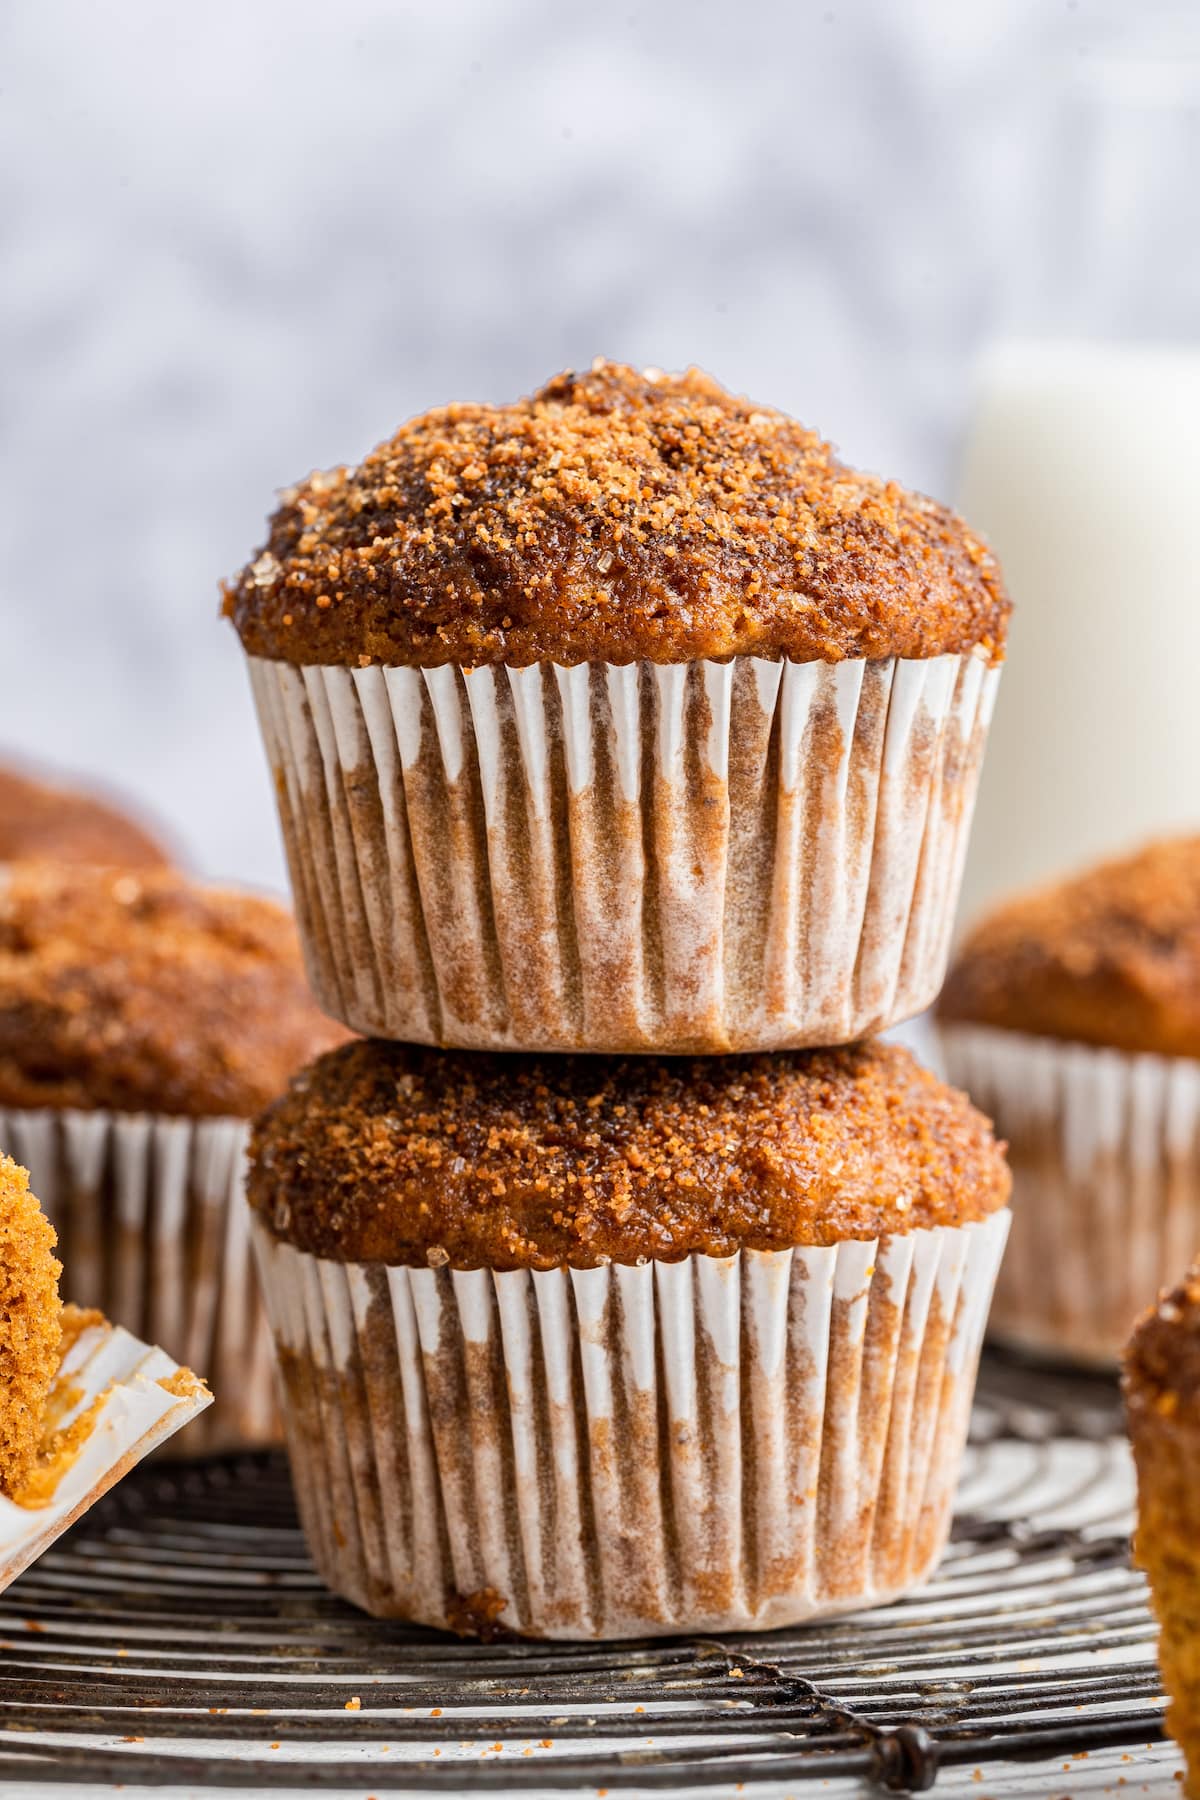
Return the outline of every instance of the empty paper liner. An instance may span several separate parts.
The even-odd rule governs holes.
[[[50,1400],[45,1439],[62,1438],[61,1454],[51,1456],[52,1444],[45,1442],[46,1457],[16,1500],[0,1495],[0,1589],[4,1588],[50,1546],[57,1537],[141,1459],[210,1405],[212,1397],[202,1382],[159,1349],[148,1346],[96,1315],[84,1315],[78,1335],[67,1334],[67,1347]]]

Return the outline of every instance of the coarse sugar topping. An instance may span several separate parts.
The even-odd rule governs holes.
[[[745,653],[815,662],[980,651],[1001,657],[1010,607],[995,559],[959,518],[935,502],[842,464],[818,434],[776,411],[735,396],[697,369],[675,377],[598,360],[588,372],[564,372],[529,398],[504,406],[455,404],[413,418],[357,465],[311,476],[285,492],[262,550],[225,590],[225,606],[250,654],[299,664],[392,665],[673,662]]]
[[[255,1126],[249,1186],[251,1201],[278,1236],[315,1255],[350,1261],[494,1268],[576,1266],[828,1243],[980,1219],[1006,1203],[1008,1167],[985,1118],[898,1047],[869,1042],[843,1049],[722,1058],[537,1057],[437,1051],[378,1041],[359,1041],[331,1053],[300,1073]]]

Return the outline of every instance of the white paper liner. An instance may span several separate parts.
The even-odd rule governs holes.
[[[103,1320],[83,1330],[70,1346],[60,1368],[58,1383],[73,1394],[72,1402],[55,1422],[65,1430],[103,1396],[103,1404],[76,1456],[70,1461],[46,1505],[26,1508],[0,1494],[0,1592],[5,1588],[141,1458],[210,1406],[212,1395],[196,1382],[175,1393],[161,1383],[179,1374],[179,1366],[160,1349],[149,1346]]]
[[[254,1236],[282,1369],[285,1419],[302,1520],[317,1567],[332,1588],[369,1611],[467,1631],[498,1623],[527,1635],[589,1639],[648,1633],[766,1628],[887,1600],[919,1583],[937,1561],[946,1537],[990,1294],[1009,1225],[1006,1211],[980,1223],[824,1248],[550,1272],[422,1270],[320,1260],[279,1241],[256,1219]]]
[[[1116,1363],[1136,1318],[1193,1259],[1200,1244],[1200,1061],[1137,1054],[945,1021],[939,1028],[949,1080],[966,1089],[1007,1141],[1014,1180],[1012,1241],[998,1283],[991,1319],[992,1334],[1032,1351],[1107,1365]]]
[[[943,979],[980,763],[1000,670],[979,654],[805,665],[743,657],[717,663],[404,669],[303,666],[250,658],[252,684],[275,783],[310,982],[323,1008],[363,1034],[466,1047],[612,1051],[732,1051],[848,1041],[918,1012],[932,1001]]]
[[[203,1371],[219,1401],[181,1446],[185,1453],[201,1453],[278,1441],[281,1431],[275,1393],[270,1332],[257,1288],[243,1185],[248,1123],[242,1120],[48,1109],[0,1109],[0,1147],[29,1169],[32,1188],[56,1231],[65,1287],[78,1305],[97,1308],[140,1338],[165,1345],[188,1366]]]

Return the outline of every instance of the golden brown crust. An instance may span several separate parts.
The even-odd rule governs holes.
[[[170,859],[161,845],[135,820],[93,794],[44,783],[11,766],[0,766],[0,862],[34,859],[131,867],[166,866]]]
[[[1164,1294],[1137,1324],[1125,1355],[1124,1384],[1127,1421],[1137,1470],[1138,1514],[1134,1544],[1135,1560],[1148,1576],[1155,1613],[1160,1623],[1159,1659],[1169,1700],[1167,1725],[1188,1758],[1188,1795],[1200,1794],[1200,1265],[1195,1263],[1180,1286]]]
[[[47,1399],[59,1365],[61,1307],[57,1287],[61,1267],[54,1255],[55,1234],[29,1189],[27,1171],[0,1154],[0,1491],[18,1491],[37,1457]]]
[[[586,373],[563,373],[531,398],[507,406],[453,405],[415,418],[353,468],[313,476],[285,493],[264,548],[226,591],[225,606],[250,654],[300,664],[394,665],[675,662],[745,653],[807,661],[1003,649],[1009,605],[994,558],[959,519],[934,502],[842,465],[818,436],[785,416],[732,395],[697,370],[672,377],[599,361]]]
[[[870,1043],[831,1051],[713,1059],[493,1056],[359,1040],[324,1057],[300,1075],[256,1124],[251,1151],[250,1198],[278,1235],[312,1254],[343,1260],[494,1268],[574,1266],[829,1243],[981,1218],[1006,1203],[1008,1169],[986,1119],[899,1048]]]
[[[93,1108],[191,1115],[249,1116],[281,1091],[289,1075],[306,1059],[346,1036],[314,1008],[304,981],[294,924],[284,907],[256,896],[199,887],[170,871],[135,872],[31,864],[11,866],[0,879],[0,1106]]]
[[[941,1017],[1137,1052],[1200,1058],[1200,836],[1158,841],[1129,856],[1103,864],[1069,880],[1016,897],[986,918],[967,936],[938,1005]]]

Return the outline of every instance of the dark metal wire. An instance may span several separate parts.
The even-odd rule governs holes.
[[[976,1411],[972,1491],[987,1502],[958,1519],[945,1563],[928,1589],[886,1610],[768,1634],[593,1645],[467,1644],[415,1627],[366,1619],[322,1589],[303,1550],[283,1458],[266,1455],[186,1466],[158,1464],[132,1475],[0,1599],[0,1779],[35,1784],[108,1781],[166,1786],[326,1787],[505,1790],[702,1787],[866,1777],[885,1791],[925,1792],[942,1769],[1146,1744],[1162,1738],[1162,1706],[1143,1582],[1128,1564],[1127,1478],[1114,1382],[1029,1371],[1016,1359],[988,1356]],[[1028,1495],[1042,1518],[1071,1513],[1071,1523],[1029,1524]]]

